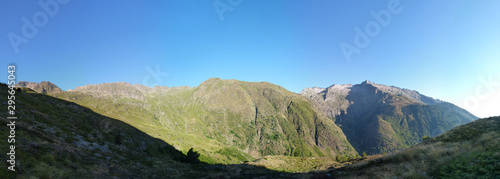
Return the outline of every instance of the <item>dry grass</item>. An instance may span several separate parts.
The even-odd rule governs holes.
[[[375,156],[371,156],[354,158],[347,161],[342,162],[338,162],[335,158],[325,157],[301,157],[279,156],[266,156],[263,158],[247,164],[258,166],[262,166],[269,169],[277,171],[281,171],[295,173],[299,173],[317,171],[322,171],[334,168],[340,168],[345,166],[370,160],[371,160],[381,156],[379,155]]]
[[[475,178],[479,177],[488,178],[492,176],[500,176],[500,136],[500,117],[494,118],[482,119],[460,127],[435,138],[430,139],[420,144],[404,150],[397,153],[388,155],[378,159],[362,162],[341,168],[341,169],[327,171],[333,174],[333,176],[351,178],[363,178],[368,176],[378,178],[390,178],[394,177],[413,178],[451,178]]]

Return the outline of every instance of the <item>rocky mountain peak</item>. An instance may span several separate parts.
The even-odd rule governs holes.
[[[363,81],[361,84],[375,84],[373,83],[368,80]]]
[[[19,81],[17,85],[15,86],[20,87],[22,87],[29,88],[36,92],[45,94],[50,93],[61,91],[62,91],[59,87],[52,83],[48,81],[43,81],[40,83],[33,82]]]
[[[309,87],[304,89],[298,94],[300,94],[304,96],[310,96],[314,94],[317,94],[325,90],[327,88],[315,87]]]

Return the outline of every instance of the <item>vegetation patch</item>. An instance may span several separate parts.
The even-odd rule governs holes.
[[[494,178],[500,176],[500,154],[493,152],[471,152],[466,154],[465,154],[458,157],[449,162],[447,165],[441,167],[436,175],[442,178]]]

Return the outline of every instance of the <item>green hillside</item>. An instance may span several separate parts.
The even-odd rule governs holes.
[[[51,93],[55,97],[72,101],[89,108],[96,112],[125,122],[156,138],[162,139],[182,151],[192,148],[200,152],[202,161],[210,163],[239,163],[256,159],[266,155],[278,155],[308,157],[314,156],[321,157],[334,157],[338,155],[357,154],[340,129],[333,122],[323,115],[304,97],[289,91],[279,86],[264,82],[256,83],[212,78],[194,88],[186,87],[157,87],[153,88],[125,83],[111,83],[79,87],[74,90]]]
[[[355,177],[362,178],[392,178],[396,177],[411,178],[496,178],[500,175],[500,117],[491,117],[478,120],[455,128],[443,134],[433,138],[426,139],[421,143],[397,153],[374,160],[362,162],[340,169],[327,171],[330,176],[340,178],[351,178]],[[325,175],[325,173],[315,173],[316,176]]]
[[[15,171],[6,170],[10,163],[6,162],[10,156],[5,154],[0,157],[1,163],[0,178],[154,178],[200,178],[204,177],[213,178],[229,177],[234,178],[251,178],[263,176],[275,178],[290,178],[296,175],[292,173],[285,173],[247,164],[229,165],[199,163],[198,150],[182,152],[160,139],[151,136],[119,120],[104,116],[78,104],[39,93],[27,88],[23,88],[15,93],[16,99],[16,114],[18,118],[15,123]],[[6,142],[0,142],[0,149],[6,153],[10,151],[10,144]],[[0,95],[7,96],[8,89],[5,84],[0,83]],[[4,116],[0,116],[0,124],[5,126],[11,122]],[[1,130],[0,135],[8,137],[10,130]],[[7,109],[7,103],[0,103],[0,107]]]
[[[118,120],[103,116],[77,104],[37,93],[28,89],[16,92],[16,114],[18,118],[15,123],[16,131],[15,145],[16,163],[15,172],[10,172],[6,167],[11,165],[7,162],[9,155],[1,155],[2,160],[0,174],[0,178],[28,178],[82,178],[140,177],[147,178],[163,176],[201,176],[191,170],[187,163],[188,159],[185,154],[177,150],[172,146],[159,139],[151,137],[129,125]],[[0,95],[7,96],[8,87],[1,83],[0,88]],[[1,151],[9,151],[10,144],[6,142],[0,142]],[[10,121],[2,115],[0,122],[2,126],[6,126]],[[0,135],[9,136],[9,130],[1,130]],[[7,110],[7,104],[2,102],[1,107]]]

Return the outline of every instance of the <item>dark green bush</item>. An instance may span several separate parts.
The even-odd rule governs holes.
[[[186,156],[187,160],[185,160],[189,163],[198,163],[200,162],[198,158],[200,157],[200,154],[197,152],[192,149],[194,148],[191,148],[187,153],[187,158]]]
[[[494,152],[473,152],[461,156],[453,160],[448,164],[440,168],[438,175],[441,178],[496,178],[500,176],[500,155],[495,155]]]

